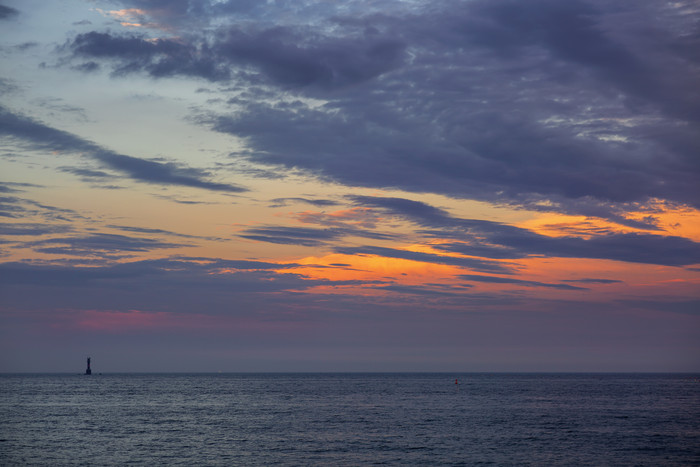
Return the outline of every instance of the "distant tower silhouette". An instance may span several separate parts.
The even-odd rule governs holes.
[[[85,372],[85,375],[91,375],[91,370],[90,365],[91,359],[89,356],[87,359],[87,368]]]

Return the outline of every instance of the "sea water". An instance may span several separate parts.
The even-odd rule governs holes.
[[[623,374],[208,374],[0,375],[0,465],[325,465],[329,466],[394,465],[592,465],[700,465],[700,375]]]

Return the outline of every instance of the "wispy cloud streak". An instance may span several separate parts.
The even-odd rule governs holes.
[[[206,174],[199,170],[185,167],[174,163],[164,163],[121,154],[103,148],[96,144],[64,131],[45,125],[30,118],[13,112],[8,109],[0,107],[0,135],[12,138],[34,150],[57,152],[63,152],[87,156],[104,166],[122,173],[132,179],[140,182],[167,185],[184,186],[224,192],[242,192],[246,189],[233,185],[213,182],[205,179]]]
[[[395,198],[352,196],[353,201],[359,205],[376,207],[392,215],[432,229],[423,231],[427,235],[439,238],[446,238],[458,241],[433,245],[435,249],[464,255],[500,259],[517,259],[531,256],[592,258],[641,263],[681,266],[700,263],[700,244],[684,237],[638,233],[604,233],[587,238],[571,236],[551,237],[523,228],[491,221],[455,218],[445,211],[418,201]]]

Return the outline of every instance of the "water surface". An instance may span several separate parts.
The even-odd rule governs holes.
[[[179,374],[29,375],[0,375],[0,465],[439,465],[700,465],[700,375],[624,374]]]

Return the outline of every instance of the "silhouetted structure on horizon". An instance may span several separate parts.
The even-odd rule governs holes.
[[[87,359],[87,367],[85,373],[85,375],[91,375],[91,369],[90,367],[91,359],[89,356]]]

